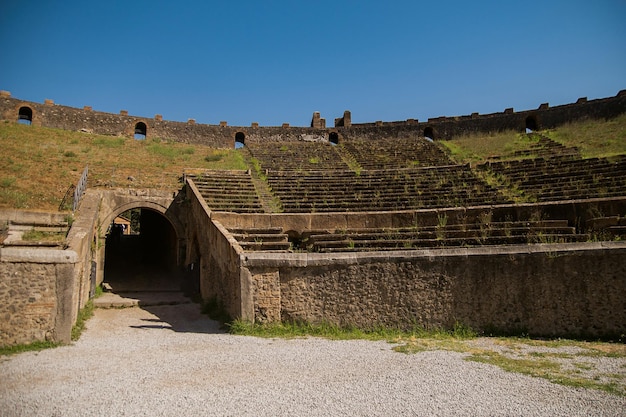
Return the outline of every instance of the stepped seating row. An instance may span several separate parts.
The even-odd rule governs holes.
[[[514,152],[513,156],[516,157],[530,156],[546,158],[546,157],[561,156],[571,156],[580,157],[580,153],[577,147],[568,147],[551,139],[546,136],[534,133],[531,133],[527,135],[529,139],[537,141],[531,144],[527,149]]]
[[[603,158],[582,159],[569,156],[559,156],[547,159],[539,158],[524,160],[511,161],[491,162],[478,166],[479,169],[491,172],[507,186],[518,190],[521,194],[530,199],[538,202],[611,197],[626,195],[626,155],[622,155],[614,160]]]
[[[283,212],[375,211],[406,210],[423,208],[469,206],[505,203],[510,202],[496,190],[477,178],[466,164],[442,167],[380,170],[372,171],[362,171],[358,174],[348,170],[307,172],[299,175],[291,171],[268,171],[268,182],[274,193],[281,201]]]
[[[438,146],[424,139],[396,138],[392,139],[366,140],[351,140],[342,142],[340,146],[352,155],[353,157],[363,169],[379,169],[412,167],[421,166],[421,167],[428,166],[449,165],[453,163],[443,151]]]
[[[220,170],[212,171],[207,171],[195,174],[187,174],[187,177],[191,178],[209,207],[215,211],[225,211],[241,213],[245,213],[264,212],[257,192],[252,181],[251,174],[247,171],[224,171]]]
[[[622,240],[626,239],[626,216],[611,216],[607,217],[600,217],[586,220],[586,232],[591,235],[594,239],[603,240]]]
[[[303,245],[309,251],[318,252],[402,250],[467,246],[546,243],[560,243],[585,241],[589,239],[589,235],[576,233],[575,228],[568,226],[567,220],[544,220],[538,221],[495,222],[470,224],[441,225],[409,228],[379,229],[373,228],[336,231],[331,233],[323,231],[309,233],[303,240]]]
[[[324,142],[291,141],[293,142],[267,143],[259,144],[255,143],[248,144],[247,147],[253,157],[259,161],[262,168],[266,169],[285,170],[324,170],[345,169],[349,168],[338,153],[336,147]]]
[[[65,238],[69,229],[68,223],[48,224],[25,224],[12,222],[0,227],[0,246],[26,247],[41,248],[53,248],[60,249],[66,246]]]
[[[288,235],[283,232],[282,228],[230,228],[229,231],[239,244],[245,251],[259,251],[282,252],[288,252],[291,248],[291,243],[289,242]]]

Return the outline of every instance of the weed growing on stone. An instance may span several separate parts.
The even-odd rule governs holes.
[[[83,331],[84,331],[87,320],[93,316],[94,312],[94,305],[92,300],[89,300],[83,308],[79,311],[78,316],[76,322],[71,331],[71,340],[75,341],[79,339]]]
[[[418,326],[407,330],[383,326],[374,326],[368,329],[364,329],[353,326],[340,326],[335,324],[324,322],[317,324],[302,322],[268,323],[261,324],[240,320],[236,320],[228,324],[231,333],[236,334],[270,338],[277,337],[287,338],[304,337],[320,337],[335,340],[351,340],[355,339],[376,340],[386,340],[393,343],[404,344],[408,345],[407,341],[412,340],[431,338],[441,340],[448,338],[457,339],[468,339],[476,337],[476,333],[470,328],[457,322],[452,330],[438,329],[428,329]],[[402,351],[401,347],[395,350]]]
[[[12,346],[0,347],[0,356],[7,356],[26,352],[33,351],[39,351],[60,346],[61,344],[55,342],[45,341],[40,341],[27,344],[14,345]]]

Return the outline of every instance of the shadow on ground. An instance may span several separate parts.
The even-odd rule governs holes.
[[[127,238],[108,248],[103,286],[105,292],[94,300],[94,307],[99,308],[141,308],[157,317],[153,319],[142,319],[143,323],[132,328],[159,329],[168,328],[176,332],[223,333],[218,322],[201,313],[201,305],[193,301],[199,299],[197,288],[189,282],[189,278],[175,267],[171,267],[158,258],[146,257],[138,245],[138,239]]]

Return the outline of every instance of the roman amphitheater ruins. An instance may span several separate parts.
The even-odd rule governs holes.
[[[7,208],[0,210],[0,219],[7,230],[18,226],[67,228],[64,244],[50,246],[4,241],[0,250],[0,346],[43,340],[67,342],[79,311],[106,279],[115,243],[111,223],[128,210],[140,210],[147,249],[188,290],[220,305],[231,317],[257,322],[298,321],[367,327],[375,326],[449,328],[459,323],[483,332],[610,338],[626,334],[626,155],[587,159],[575,147],[566,147],[540,132],[580,119],[611,119],[626,113],[626,89],[615,96],[556,106],[541,104],[537,109],[395,122],[352,123],[348,110],[329,127],[316,111],[309,127],[251,125],[247,127],[168,121],[159,115],[151,118],[66,107],[47,99],[43,104],[16,99],[7,92],[0,93],[0,118],[5,122],[128,138],[158,138],[219,148],[238,148],[250,169],[237,171],[184,170],[178,189],[117,188],[90,183],[87,169],[77,182],[75,207],[69,211],[42,213]],[[533,149],[518,158],[493,158],[478,164],[458,164],[438,145],[469,133],[486,133],[507,130],[528,132]]]

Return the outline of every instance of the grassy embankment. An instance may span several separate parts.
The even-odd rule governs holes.
[[[239,151],[224,149],[217,150],[206,146],[177,143],[163,139],[138,140],[22,125],[8,122],[0,122],[0,138],[3,148],[0,158],[0,207],[42,210],[57,210],[68,187],[77,183],[85,166],[89,166],[89,187],[122,187],[176,189],[180,188],[179,180],[185,168],[218,169],[247,169]]]
[[[601,157],[609,157],[626,154],[626,114],[614,119],[608,120],[588,120],[568,124],[555,129],[538,132],[567,147],[577,147],[584,158]],[[535,140],[529,139],[527,135],[512,131],[489,134],[474,134],[456,138],[452,140],[439,142],[450,151],[451,157],[460,163],[480,164],[484,162],[491,157],[498,156],[501,160],[514,159],[520,159],[525,157],[513,157],[515,152],[530,149]],[[525,158],[533,158],[532,154]]]

